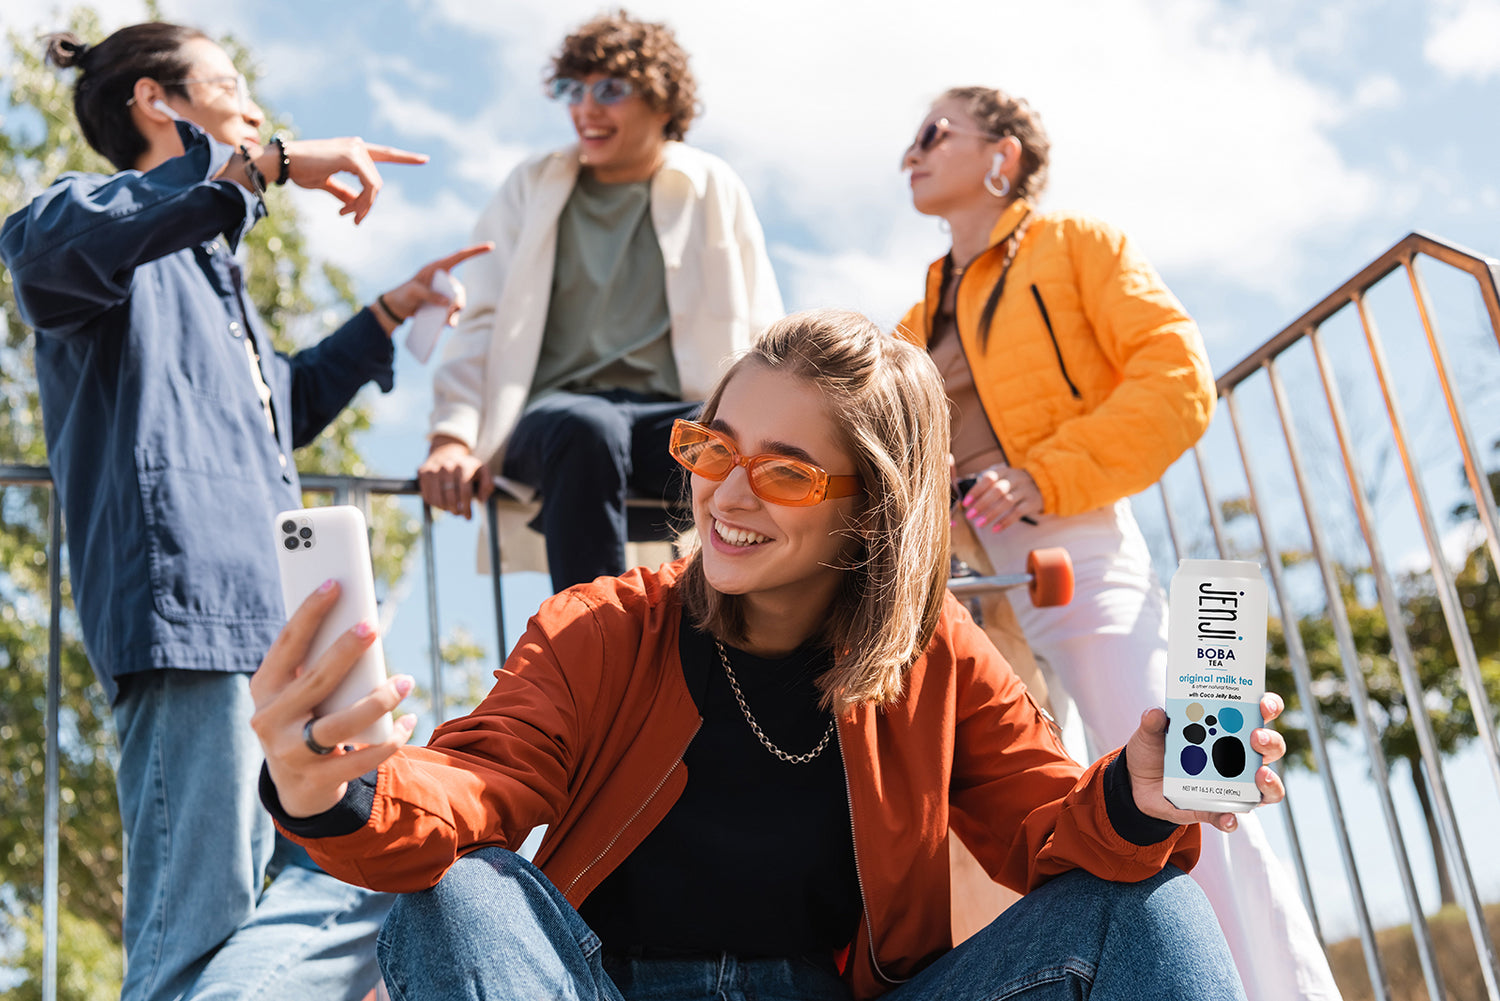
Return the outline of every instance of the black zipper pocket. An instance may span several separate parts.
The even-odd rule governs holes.
[[[1081,394],[1069,375],[1047,310],[1037,285],[1033,283],[1030,288],[1033,297],[1038,307],[1052,343],[1060,371],[1074,399],[1081,399]]]

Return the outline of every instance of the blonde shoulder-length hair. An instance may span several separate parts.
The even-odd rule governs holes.
[[[835,710],[868,701],[886,705],[902,695],[907,669],[931,641],[941,609],[948,572],[949,532],[949,413],[941,379],[926,352],[889,335],[857,312],[817,310],[789,315],[771,326],[720,380],[704,404],[700,421],[713,421],[726,386],[746,366],[756,365],[811,384],[824,396],[826,412],[835,422],[865,488],[846,532],[852,540],[842,585],[829,612],[821,640],[833,652],[834,666],[818,679],[824,706]],[[695,542],[681,582],[685,611],[697,626],[734,643],[745,638],[744,610],[739,597],[718,592],[707,581]]]

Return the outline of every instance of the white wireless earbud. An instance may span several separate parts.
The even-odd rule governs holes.
[[[181,116],[177,113],[160,98],[152,102],[153,107],[175,121],[181,120]]]
[[[991,174],[998,175],[1002,170],[1005,159],[1004,154],[1000,152],[996,152],[992,161]]]

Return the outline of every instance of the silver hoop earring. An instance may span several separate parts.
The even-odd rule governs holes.
[[[1002,172],[1004,155],[996,152],[990,172],[985,175],[983,182],[986,189],[989,193],[998,199],[1003,199],[1011,193],[1011,181]],[[995,182],[998,177],[999,184],[998,189]]]

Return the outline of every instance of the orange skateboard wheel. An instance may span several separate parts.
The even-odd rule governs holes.
[[[1031,578],[1028,587],[1029,597],[1034,607],[1053,607],[1067,604],[1071,601],[1074,589],[1074,577],[1071,559],[1066,549],[1059,547],[1050,547],[1033,550],[1028,553],[1026,569]]]

